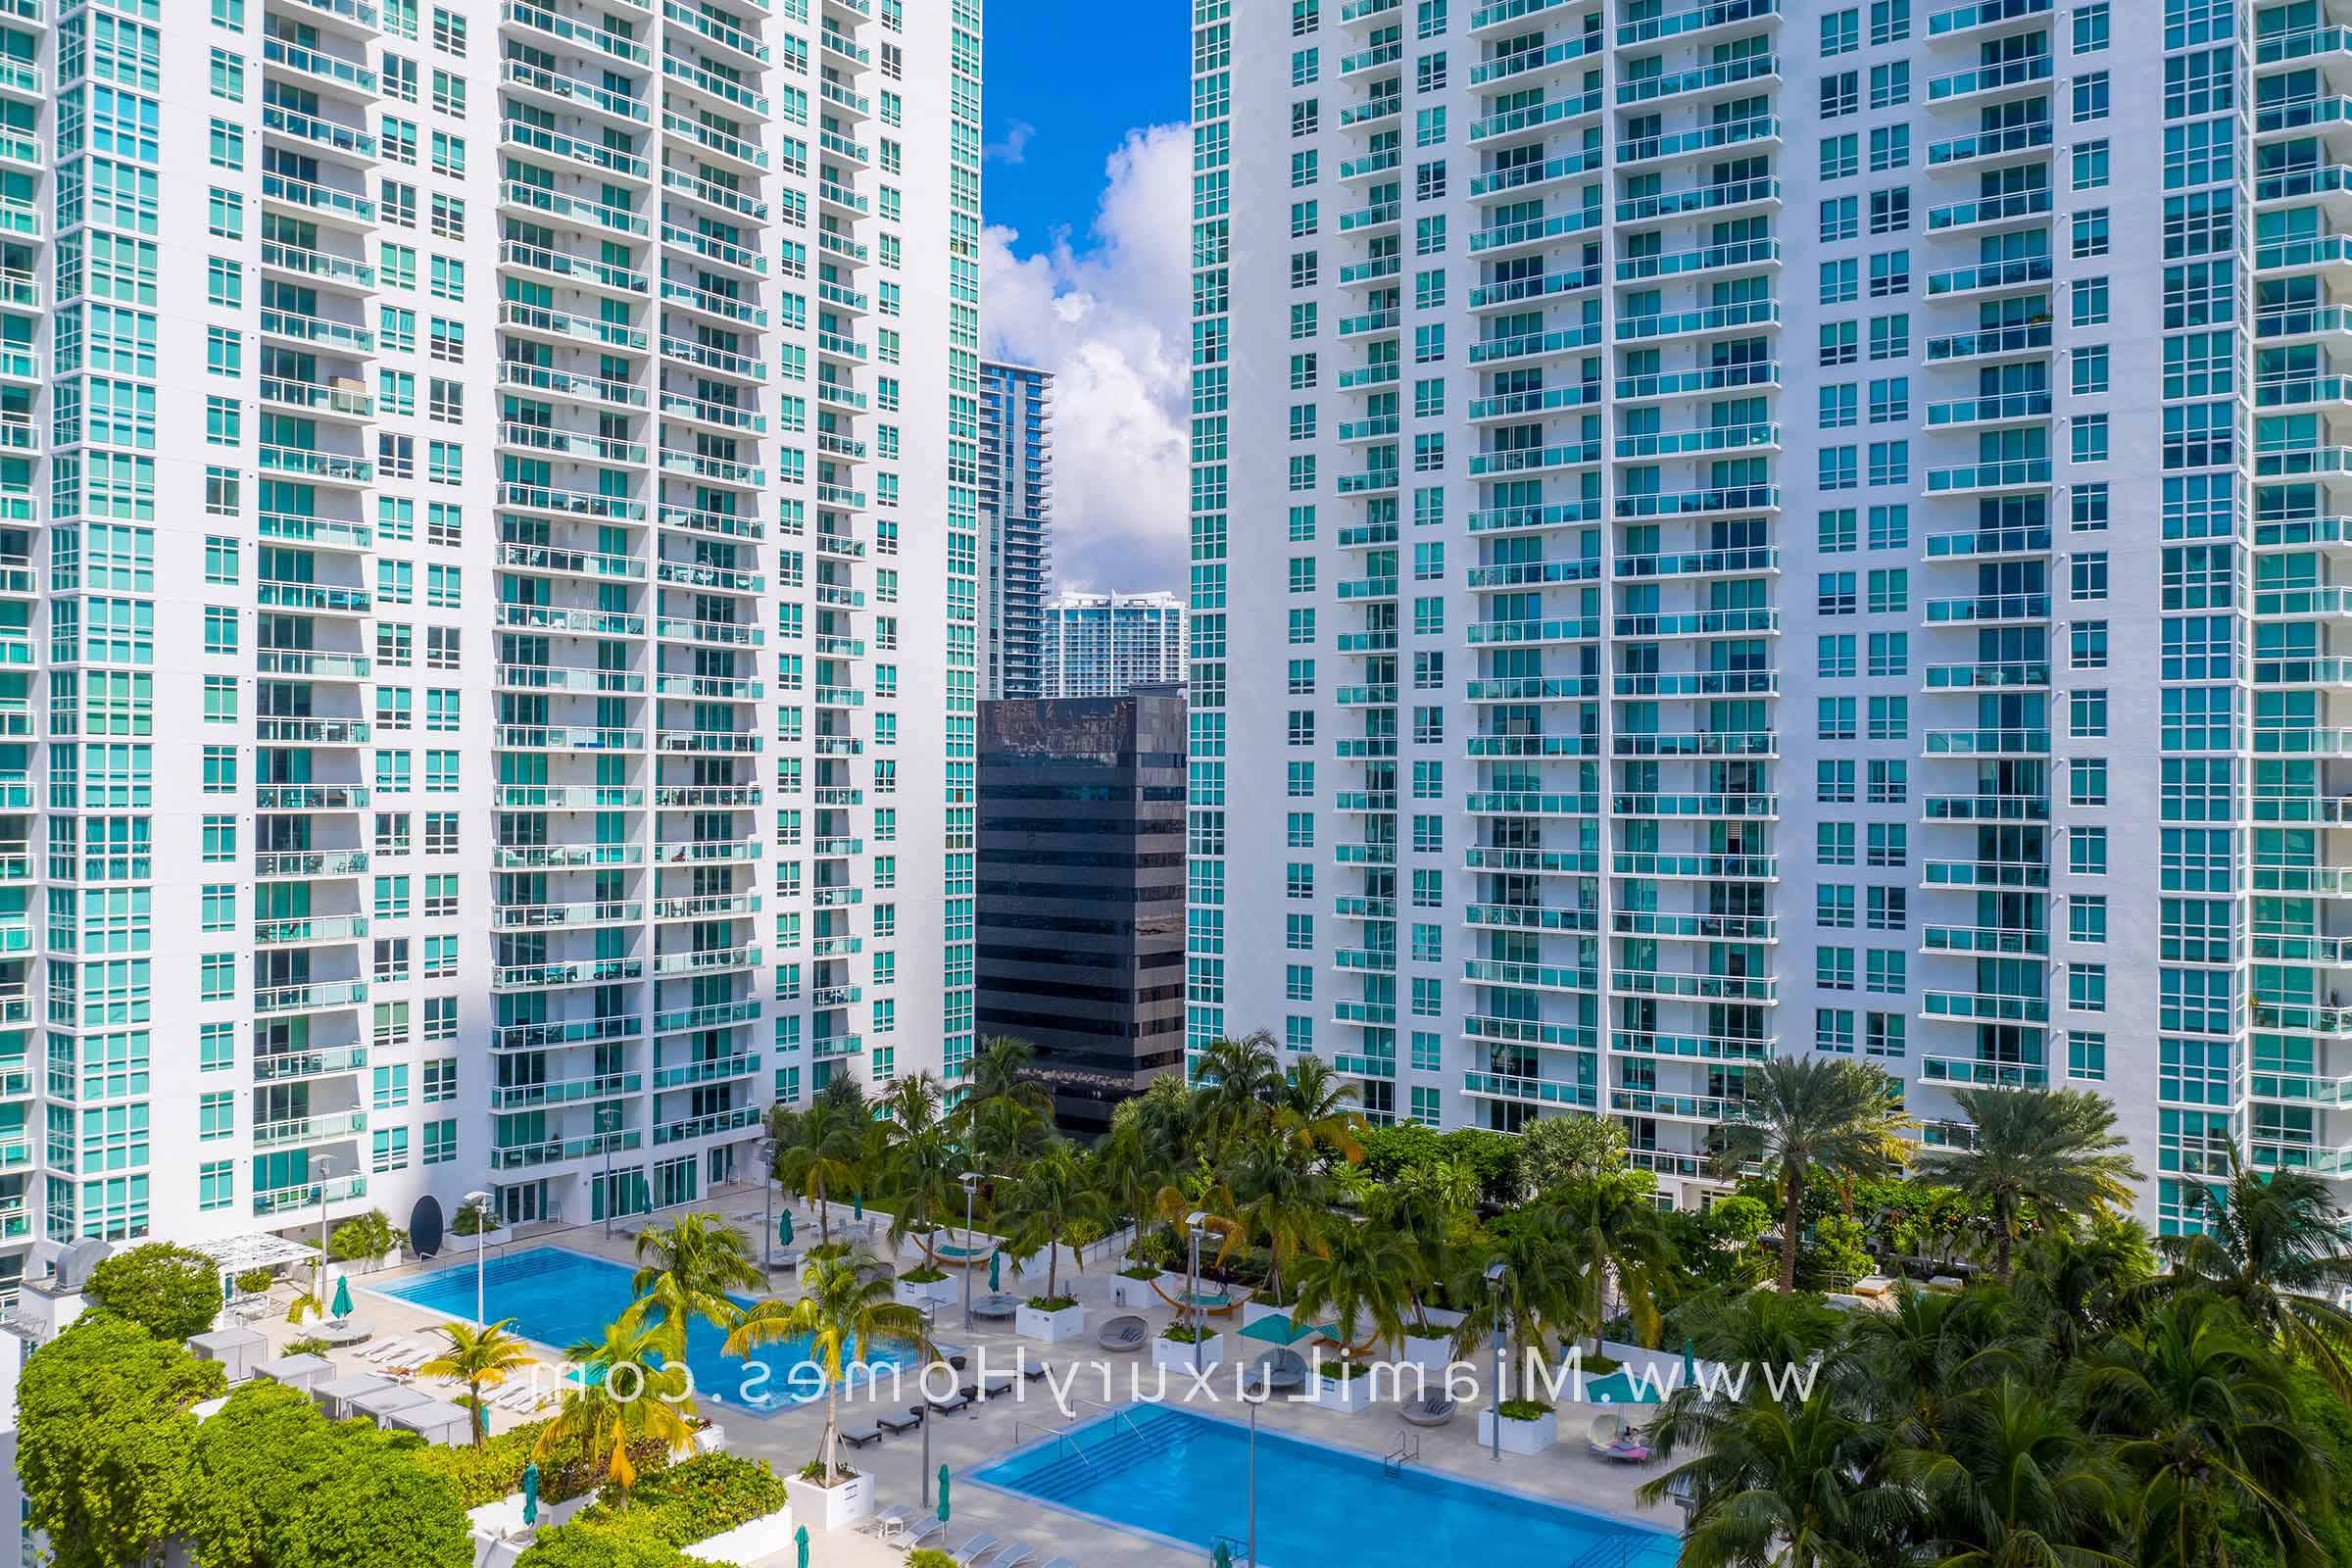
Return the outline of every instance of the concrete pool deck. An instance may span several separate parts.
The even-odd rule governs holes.
[[[891,1437],[860,1449],[844,1448],[844,1462],[876,1478],[880,1506],[919,1507],[926,1520],[936,1499],[936,1470],[944,1462],[953,1472],[951,1544],[978,1531],[1036,1547],[1039,1561],[1064,1555],[1083,1568],[1196,1568],[1205,1557],[967,1479],[1015,1447],[1102,1413],[1097,1405],[1077,1405],[1065,1415],[1042,1381],[956,1415],[930,1417],[928,1469],[923,1430]],[[1351,1413],[1316,1403],[1276,1400],[1260,1409],[1261,1429],[1378,1458],[1404,1435],[1419,1442],[1419,1467],[1652,1529],[1679,1529],[1679,1509],[1636,1507],[1632,1492],[1663,1467],[1609,1463],[1585,1452],[1585,1428],[1600,1405],[1561,1404],[1559,1445],[1544,1454],[1493,1459],[1477,1439],[1479,1402],[1465,1401],[1448,1426],[1407,1429],[1391,1401]],[[1154,1336],[1175,1314],[1162,1303],[1146,1310],[1109,1305],[1111,1271],[1101,1267],[1062,1276],[1062,1288],[1086,1305],[1089,1331],[1081,1340],[1051,1347],[976,1319],[966,1332],[959,1304],[939,1308],[934,1334],[973,1357],[959,1383],[986,1365],[989,1376],[1011,1371],[1017,1356],[1083,1370],[1071,1395],[1099,1401],[1106,1367],[1119,1403],[1135,1378],[1148,1392],[1156,1383],[1149,1339],[1142,1351],[1117,1353],[1097,1348],[1092,1333],[1113,1314],[1143,1315]],[[790,1474],[815,1457],[824,1420],[822,1399],[763,1416],[710,1400],[701,1412],[724,1428],[724,1448]],[[471,1238],[453,1238],[433,1260],[360,1278],[356,1320],[371,1331],[370,1345],[399,1337],[421,1338],[447,1318],[378,1293],[426,1273],[472,1266]],[[633,1263],[633,1238],[593,1225],[528,1227],[493,1238],[490,1255],[550,1246]],[[858,1568],[905,1562],[903,1551],[861,1534],[811,1531],[811,1563]],[[716,1212],[757,1240],[762,1213],[759,1187],[739,1185],[650,1218],[660,1222],[683,1212]],[[1194,1391],[1189,1371],[1166,1374],[1167,1400],[1242,1420],[1230,1359],[1206,1399]],[[844,1426],[867,1426],[880,1409],[898,1410],[922,1398],[909,1380],[900,1396],[844,1396]],[[270,1319],[257,1324],[275,1354],[309,1329]],[[338,1372],[382,1370],[363,1358],[366,1345],[328,1352]],[[1263,1348],[1238,1339],[1239,1318],[1220,1319],[1229,1358]],[[1245,1529],[1246,1498],[1237,1496],[1218,1530],[1239,1538]],[[801,1248],[814,1239],[814,1217],[798,1201],[791,1205]],[[491,1429],[501,1432],[535,1416],[494,1410]],[[798,1294],[792,1272],[779,1268],[773,1283],[783,1299]],[[768,1568],[793,1561],[787,1554],[740,1568]],[[1282,1506],[1280,1497],[1260,1496],[1260,1512]]]

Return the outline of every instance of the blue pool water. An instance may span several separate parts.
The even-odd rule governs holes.
[[[1412,1464],[1392,1476],[1377,1459],[1278,1435],[1261,1427],[1256,1442],[1258,1556],[1270,1568],[1345,1563],[1350,1568],[1422,1568],[1497,1559],[1566,1568],[1673,1568],[1679,1552],[1676,1536],[1457,1480]],[[1162,1405],[1139,1404],[1071,1429],[1071,1442],[1043,1441],[977,1471],[976,1481],[1210,1552],[1217,1537],[1242,1538],[1246,1527],[1250,1438],[1245,1424]]]
[[[487,1320],[514,1319],[511,1331],[560,1351],[580,1340],[601,1340],[605,1327],[634,1301],[630,1267],[559,1248],[539,1247],[491,1258],[485,1266],[484,1283]],[[819,1396],[823,1387],[805,1337],[762,1346],[749,1359],[721,1354],[722,1332],[699,1319],[689,1327],[687,1361],[698,1396],[755,1412],[775,1411]],[[470,1261],[385,1288],[383,1293],[427,1310],[471,1322],[475,1303],[475,1268]],[[878,1342],[869,1346],[869,1364],[894,1365],[912,1358],[910,1348]]]

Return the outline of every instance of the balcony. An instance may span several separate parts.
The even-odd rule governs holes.
[[[351,980],[257,988],[253,994],[252,1004],[256,1014],[303,1013],[351,1007],[365,1002],[368,994],[367,981]]]
[[[514,1110],[605,1099],[641,1093],[645,1085],[642,1073],[618,1072],[583,1077],[551,1079],[533,1083],[496,1085],[489,1094],[493,1109]]]
[[[1974,1088],[2047,1088],[2051,1079],[2047,1064],[1982,1059],[1974,1056],[1927,1055],[1922,1058],[1922,1078],[1924,1082]]]
[[[368,1063],[366,1047],[352,1046],[323,1050],[257,1054],[252,1064],[255,1083],[284,1083],[313,1078],[338,1076],[364,1070]]]
[[[2050,597],[2043,593],[2013,593],[1932,599],[1927,604],[1928,621],[1932,624],[1981,624],[2049,619]]]
[[[1927,215],[1929,232],[1959,231],[2015,226],[2049,217],[2053,210],[2053,194],[2048,188],[2036,188],[1931,207]]]
[[[642,1134],[638,1129],[625,1128],[609,1132],[519,1146],[495,1148],[491,1152],[491,1168],[502,1170],[519,1169],[634,1151],[641,1146]]]
[[[367,1112],[361,1108],[344,1111],[291,1118],[257,1124],[251,1132],[255,1149],[277,1148],[350,1138],[367,1130]]]
[[[267,1217],[366,1197],[368,1179],[363,1175],[352,1175],[281,1188],[256,1191],[252,1197],[253,1212],[258,1216]]]
[[[1708,94],[1752,83],[1776,82],[1780,76],[1777,56],[1745,56],[1735,61],[1629,80],[1617,86],[1616,102],[1621,107],[1637,104],[1659,104],[1674,98]]]
[[[1926,733],[1926,752],[1929,757],[2009,757],[2035,758],[2049,756],[2051,735],[2047,729],[2003,727],[1976,729],[1932,729]]]
[[[2052,460],[2044,458],[2006,461],[1930,469],[1927,476],[1929,494],[1972,494],[2047,488],[2052,482]]]
[[[1929,78],[1927,101],[1933,107],[1947,107],[1965,104],[1982,104],[2024,91],[2038,90],[2054,76],[2054,59],[2046,53],[2012,59]]]
[[[760,1069],[762,1055],[757,1052],[739,1054],[658,1068],[652,1076],[656,1090],[665,1090],[752,1075]]]

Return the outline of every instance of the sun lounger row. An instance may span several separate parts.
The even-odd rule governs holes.
[[[925,1521],[916,1511],[899,1506],[876,1515],[861,1528],[906,1552],[927,1548],[943,1552],[963,1568],[1075,1568],[1070,1558],[1057,1556],[1041,1564],[1037,1549],[1017,1541],[1001,1541],[986,1532],[974,1531],[953,1546],[948,1524]]]

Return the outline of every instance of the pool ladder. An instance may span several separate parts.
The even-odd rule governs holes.
[[[1055,1441],[1054,1446],[1057,1453],[1065,1446],[1077,1457],[1090,1475],[1100,1479],[1100,1473],[1091,1458],[1067,1430],[1017,1420],[1014,1424],[1014,1446],[1018,1446],[1024,1440],[1022,1435],[1025,1429],[1034,1434],[1052,1436]]]
[[[1421,1456],[1419,1437],[1400,1422],[1394,1445],[1383,1456],[1384,1473],[1391,1477],[1399,1476],[1405,1464],[1419,1462]]]

